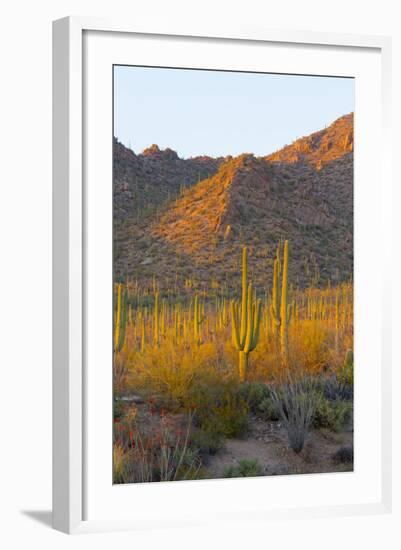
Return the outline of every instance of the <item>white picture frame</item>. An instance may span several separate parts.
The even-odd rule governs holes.
[[[84,458],[88,448],[88,432],[91,428],[88,406],[87,345],[88,336],[85,305],[88,283],[85,273],[91,240],[86,237],[87,229],[88,196],[83,183],[86,177],[85,156],[89,154],[84,137],[86,111],[84,59],[89,59],[84,36],[88,33],[107,35],[108,45],[118,38],[143,37],[154,42],[171,37],[188,45],[192,43],[213,45],[222,44],[226,47],[276,44],[313,51],[317,47],[336,48],[345,54],[361,51],[374,52],[380,67],[380,109],[376,122],[380,128],[381,157],[378,169],[382,197],[378,240],[390,231],[391,191],[391,170],[389,157],[391,41],[386,37],[362,36],[252,29],[143,28],[135,23],[78,17],[69,17],[54,22],[53,29],[53,527],[67,533],[122,529],[136,529],[148,525],[188,525],[212,520],[205,510],[204,519],[197,514],[174,512],[174,503],[164,519],[156,513],[152,518],[146,508],[146,495],[161,490],[160,499],[171,499],[172,491],[188,499],[194,482],[141,485],[124,488],[126,500],[128,491],[140,491],[143,507],[141,516],[133,514],[122,517],[110,514],[99,508],[97,516],[88,518],[88,476],[97,479],[102,486],[101,474]],[[202,492],[225,491],[232,502],[230,509],[216,518],[221,521],[253,520],[262,521],[275,517],[310,517],[314,515],[342,515],[389,512],[391,507],[391,384],[390,300],[388,279],[390,271],[390,250],[384,239],[381,271],[376,274],[383,294],[377,297],[377,306],[380,310],[380,363],[377,367],[378,383],[372,390],[380,394],[377,402],[380,412],[377,471],[379,477],[378,498],[328,503],[320,506],[300,500],[292,507],[270,505],[268,510],[257,502],[252,509],[241,510],[242,505],[234,502],[239,489],[246,495],[257,491],[260,480],[233,480],[215,481],[195,482],[197,495],[202,502]],[[156,59],[162,52],[155,47],[151,59]],[[98,493],[95,498],[108,498]]]

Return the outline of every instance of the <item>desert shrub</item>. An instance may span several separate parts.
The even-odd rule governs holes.
[[[118,419],[122,418],[125,413],[126,407],[125,403],[118,399],[114,399],[113,404],[113,417],[114,419]]]
[[[353,396],[353,386],[340,377],[334,375],[322,381],[322,390],[325,397],[330,400],[352,400]]]
[[[326,399],[324,396],[320,395],[317,399],[313,420],[314,427],[319,428],[324,428],[336,432],[341,431],[352,413],[352,404],[348,401],[338,400],[334,401]]]
[[[256,382],[250,382],[242,385],[240,390],[240,394],[247,403],[251,412],[259,417],[263,418],[264,420],[277,421],[279,418],[277,407],[272,397],[270,388],[267,384]]]
[[[214,455],[223,445],[224,439],[221,433],[217,431],[200,429],[195,429],[191,437],[191,446],[197,449],[200,453],[205,454]]]
[[[249,408],[239,391],[239,384],[235,379],[227,380],[216,377],[204,378],[198,382],[193,384],[188,393],[187,406],[194,411],[194,421],[195,425],[205,431],[211,437],[234,437],[243,434],[247,430]]]
[[[119,353],[114,353],[113,370],[113,390],[115,396],[120,395],[123,391],[126,384],[127,376],[128,372],[123,356]]]
[[[201,461],[197,450],[189,445],[192,418],[190,414],[186,430],[174,429],[169,423],[169,418],[161,417],[160,422],[146,427],[135,417],[125,422],[118,422],[118,430],[115,430],[115,438],[113,448],[113,478],[115,483],[151,482],[195,479],[201,466]]]
[[[353,377],[354,365],[354,360],[353,351],[350,349],[348,349],[345,355],[344,362],[340,371],[338,375],[339,382],[343,385],[353,387],[353,383],[354,379]]]
[[[310,320],[302,320],[295,326],[290,327],[290,355],[294,364],[296,364],[297,372],[303,372],[307,375],[319,374],[330,361],[330,352],[329,348],[330,334],[330,330],[322,323]]]
[[[116,442],[113,446],[113,483],[124,483],[126,472],[126,467],[128,454],[122,445]]]
[[[352,463],[354,458],[354,456],[353,447],[341,447],[340,449],[333,454],[333,460],[338,463]]]
[[[183,342],[173,345],[173,341],[163,340],[158,347],[149,347],[144,355],[135,350],[130,352],[127,361],[130,370],[127,388],[131,388],[136,392],[164,401],[164,408],[177,410],[182,407],[187,407],[190,403],[190,395],[196,394],[196,387],[207,383],[212,387],[215,381],[219,382],[227,377],[233,369],[231,365],[227,364],[224,357],[219,348],[211,342],[206,342],[199,346],[188,346]]]
[[[247,403],[251,412],[258,414],[259,410],[259,406],[262,401],[266,398],[270,397],[270,392],[268,387],[266,384],[254,382],[243,383],[240,389],[240,395]]]
[[[310,379],[306,378],[298,381],[285,383],[280,386],[271,392],[272,398],[277,408],[281,420],[286,430],[290,447],[298,454],[303,448],[308,432],[309,428],[313,419],[317,400],[317,394],[315,385]]]
[[[255,459],[241,459],[236,466],[230,466],[225,469],[223,473],[223,478],[251,477],[255,477],[263,475],[263,471],[262,467],[259,462]]]
[[[272,421],[278,421],[280,418],[279,411],[276,403],[270,394],[262,400],[259,404],[258,408],[260,416],[265,420]]]

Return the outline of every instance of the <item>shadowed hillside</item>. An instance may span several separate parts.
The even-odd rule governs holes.
[[[113,163],[114,201],[114,219],[117,224],[127,219],[139,218],[155,211],[156,207],[178,196],[186,187],[190,186],[215,173],[222,160],[204,156],[188,159],[180,159],[176,152],[170,149],[160,150],[157,145],[153,145],[138,155],[114,139]]]

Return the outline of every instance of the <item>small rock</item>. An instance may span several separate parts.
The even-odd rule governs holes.
[[[144,402],[141,396],[133,394],[129,395],[128,395],[120,397],[119,400],[130,403],[140,404],[144,403]]]

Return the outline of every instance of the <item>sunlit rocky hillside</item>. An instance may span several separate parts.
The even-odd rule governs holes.
[[[114,267],[116,280],[137,280],[142,287],[151,286],[155,276],[160,288],[175,288],[177,292],[188,287],[198,290],[215,286],[235,290],[241,277],[239,260],[244,244],[249,247],[249,269],[258,291],[268,290],[272,275],[274,251],[278,241],[284,237],[291,242],[290,280],[298,287],[310,285],[326,286],[329,280],[334,284],[353,278],[353,114],[347,114],[320,131],[299,139],[279,151],[260,158],[247,152],[237,157],[216,158],[204,157],[181,159],[172,149],[160,150],[155,144],[138,155],[114,140]]]

